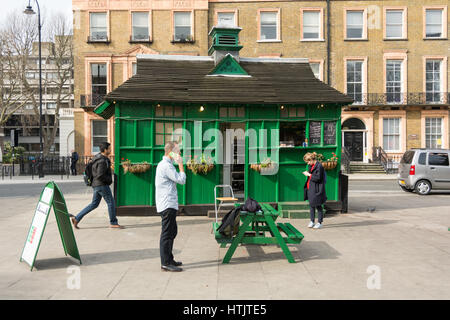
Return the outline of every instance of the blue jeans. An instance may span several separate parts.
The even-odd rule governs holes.
[[[108,206],[108,210],[109,214],[110,222],[111,225],[117,225],[118,223],[116,216],[114,200],[111,190],[109,186],[104,185],[104,186],[93,187],[93,197],[92,202],[79,213],[75,218],[79,222],[87,214],[98,207],[100,203],[102,196],[106,202]]]

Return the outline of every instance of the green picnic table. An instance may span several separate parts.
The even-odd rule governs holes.
[[[290,223],[275,223],[280,214],[269,203],[260,203],[262,210],[254,213],[252,212],[240,211],[240,218],[241,222],[238,234],[233,237],[227,237],[221,234],[218,230],[220,223],[214,221],[213,226],[216,241],[224,248],[230,243],[231,244],[222,262],[228,264],[239,244],[278,244],[281,248],[289,263],[296,263],[287,245],[288,244],[299,244],[305,236]]]

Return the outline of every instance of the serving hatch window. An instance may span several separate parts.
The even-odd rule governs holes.
[[[280,122],[280,147],[292,147],[301,146],[305,140],[306,136],[306,122]]]

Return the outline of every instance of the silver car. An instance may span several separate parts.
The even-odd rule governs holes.
[[[416,191],[420,195],[428,195],[432,189],[450,190],[450,169],[449,160],[450,150],[446,149],[412,149],[405,152],[399,165],[398,182],[403,191],[410,192]]]

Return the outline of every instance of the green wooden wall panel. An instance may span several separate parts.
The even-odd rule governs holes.
[[[134,131],[135,133],[135,121],[125,120],[121,120],[120,123],[120,146],[127,146],[131,147],[135,146],[134,135],[135,137]]]
[[[279,201],[303,201],[304,193],[304,185],[307,179],[302,173],[302,172],[306,170],[307,165],[303,163],[304,164],[286,165],[280,165],[279,172]]]
[[[151,134],[152,136],[151,127],[151,121],[149,120],[140,120],[142,121],[137,121],[137,146],[140,147],[147,147],[151,146]]]
[[[270,202],[275,201],[276,187],[277,179],[277,175],[263,175],[251,169],[247,171],[249,172],[248,177],[249,181],[248,186],[248,196],[253,198],[259,202]]]
[[[129,173],[124,174],[122,166],[120,166],[119,172],[118,191],[119,195],[118,200],[118,206],[141,205],[150,205],[151,191],[151,183],[154,179],[154,177],[151,170],[144,173],[135,174]],[[142,162],[144,161],[151,162],[151,153],[147,150],[121,150],[121,158],[130,160],[132,162]]]

